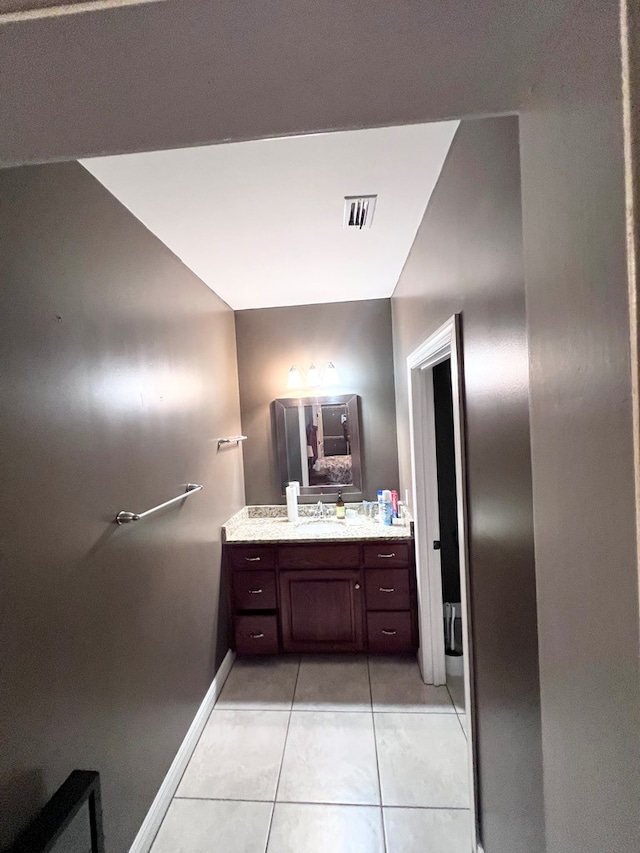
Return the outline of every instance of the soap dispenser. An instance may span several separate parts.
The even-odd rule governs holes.
[[[345,519],[345,507],[341,492],[338,492],[338,497],[336,503],[336,517],[339,519]]]

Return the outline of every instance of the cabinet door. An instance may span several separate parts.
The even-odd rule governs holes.
[[[360,570],[322,569],[318,570],[280,570],[281,612],[283,647],[285,651],[297,652],[334,651],[359,651],[363,650],[363,594]]]

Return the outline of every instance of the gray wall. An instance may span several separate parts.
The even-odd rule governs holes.
[[[578,0],[555,0],[542,4],[524,0],[467,0],[463,3],[323,0],[320,4],[283,0],[246,4],[235,0],[183,0],[128,5],[86,14],[66,15],[5,26],[0,31],[0,162],[13,165],[74,157],[171,148],[225,141],[448,119],[460,115],[479,115],[517,109],[520,95],[539,60],[540,46],[551,40]],[[0,0],[4,3],[31,5],[30,0]]]
[[[0,664],[1,794],[0,846],[11,838],[74,768],[96,769],[102,774],[108,853],[124,853],[132,841],[226,650],[226,627],[220,600],[220,524],[244,502],[241,450],[217,454],[214,438],[240,429],[233,312],[118,203],[95,179],[76,163],[0,171],[0,277],[1,453]],[[144,510],[179,493],[187,481],[203,482],[206,489],[178,508],[120,529],[111,520],[120,509]]]
[[[637,849],[640,836],[640,683],[638,663],[638,578],[635,543],[632,412],[624,204],[623,150],[617,8],[613,3],[599,5],[556,41],[521,121],[525,252],[531,388],[531,419],[545,794],[548,853],[619,853]]]
[[[250,310],[236,312],[236,327],[242,427],[249,440],[245,444],[245,485],[248,504],[282,503],[274,453],[270,405],[274,399],[291,396],[315,395],[311,392],[286,390],[288,370],[293,363],[305,370],[313,362],[319,368],[332,360],[340,372],[340,386],[330,389],[332,393],[358,393],[361,397],[361,439],[365,497],[373,498],[379,488],[398,488],[398,473],[390,303],[388,299]]]
[[[403,486],[411,484],[406,379],[406,356],[455,312],[462,312],[470,542],[471,606],[474,636],[481,827],[486,853],[540,853],[544,848],[536,613],[528,407],[528,383],[522,245],[518,123],[515,117],[461,123],[392,300],[401,481]]]

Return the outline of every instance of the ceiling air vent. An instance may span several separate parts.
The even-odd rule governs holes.
[[[364,196],[346,196],[344,202],[344,217],[343,224],[345,228],[351,228],[360,230],[371,227],[377,199],[377,195],[366,195]]]

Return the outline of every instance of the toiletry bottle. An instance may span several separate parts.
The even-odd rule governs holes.
[[[345,507],[341,492],[339,492],[338,497],[336,503],[336,517],[339,519],[345,519]]]
[[[399,514],[398,505],[399,504],[398,497],[398,492],[395,490],[391,490],[391,498],[393,513],[393,517],[398,518]]]
[[[378,490],[377,494],[378,512],[377,518],[378,522],[382,524],[384,520],[384,509],[383,490]]]
[[[393,512],[391,496],[391,490],[383,490],[383,510],[382,521],[384,525],[388,526],[392,525]]]

